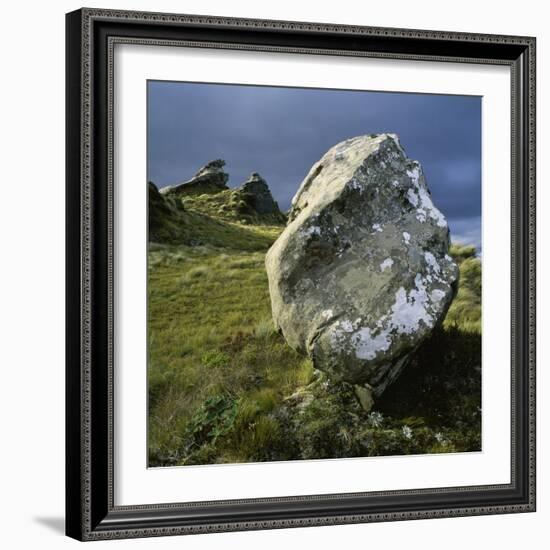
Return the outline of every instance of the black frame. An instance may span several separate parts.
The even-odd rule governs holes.
[[[535,38],[529,37],[488,35],[261,20],[89,9],[82,9],[66,15],[67,116],[66,137],[66,304],[66,534],[80,540],[90,540],[239,530],[275,528],[535,511]],[[511,484],[501,485],[273,498],[216,502],[163,504],[115,507],[113,498],[112,285],[113,266],[112,201],[112,85],[114,44],[131,43],[272,51],[508,65],[511,69],[512,185],[512,331]]]

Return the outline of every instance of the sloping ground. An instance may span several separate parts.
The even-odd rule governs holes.
[[[443,326],[420,348],[414,361],[369,414],[363,412],[346,385],[332,385],[314,370],[310,361],[291,350],[273,328],[264,259],[267,247],[275,240],[283,226],[243,225],[215,213],[226,200],[217,203],[197,197],[195,203],[185,202],[185,238],[202,239],[203,244],[150,245],[148,298],[149,388],[149,465],[160,466],[339,457],[434,453],[479,450],[481,445],[480,381],[481,317],[481,262],[470,247],[452,247],[451,254],[460,261],[461,278],[458,295]]]
[[[255,210],[253,196],[238,188],[236,189],[230,189],[213,194],[205,194],[186,197],[185,202],[186,207],[206,214],[214,218],[226,221],[249,225],[280,225],[286,223],[286,216],[280,212],[268,213],[260,214]]]
[[[224,248],[232,248],[240,250],[267,250],[278,234],[280,228],[271,228],[266,225],[260,228],[253,229],[220,217],[213,217],[207,208],[200,208],[201,204],[208,202],[203,199],[196,204],[189,199],[184,201],[178,196],[166,196],[159,193],[153,184],[149,184],[149,242],[163,244],[181,244],[191,246],[209,245]]]
[[[148,316],[149,366],[148,374],[150,427],[149,440],[150,465],[155,466],[191,463],[240,462],[260,454],[278,428],[269,414],[288,395],[311,380],[312,370],[310,362],[292,351],[279,336],[273,333],[266,274],[263,266],[265,251],[250,251],[208,246],[166,246],[152,245],[149,255]],[[223,442],[224,450],[217,446]]]

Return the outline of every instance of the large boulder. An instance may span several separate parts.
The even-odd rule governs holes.
[[[357,136],[334,146],[313,166],[294,197],[287,226],[267,254],[266,263],[274,321],[290,346],[309,355],[317,368],[325,372],[335,381],[344,381],[355,385],[357,394],[366,410],[398,375],[419,345],[443,319],[455,294],[458,278],[458,268],[449,255],[449,230],[445,218],[433,204],[420,164],[408,159],[395,134]]]
[[[217,193],[224,190],[228,189],[226,184],[230,176],[224,171],[225,161],[222,159],[216,159],[208,163],[204,166],[189,180],[179,184],[162,188],[160,193],[171,195],[186,195],[209,194]]]

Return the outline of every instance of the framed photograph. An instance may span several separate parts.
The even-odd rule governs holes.
[[[535,38],[91,9],[67,14],[67,409],[66,532],[78,540],[92,540],[535,511]]]

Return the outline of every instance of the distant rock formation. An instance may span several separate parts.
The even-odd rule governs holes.
[[[374,401],[400,373],[420,344],[444,318],[454,296],[458,277],[458,267],[449,255],[449,232],[446,220],[433,203],[419,163],[408,159],[395,134],[381,134],[355,137],[335,145],[313,166],[293,199],[287,227],[270,249],[266,258],[273,317],[289,345],[310,355],[315,367],[327,373],[332,380],[352,383],[365,411],[371,408]]]
[[[173,186],[164,187],[160,192],[165,195],[186,195],[209,194],[216,193],[228,189],[227,184],[229,176],[223,169],[225,162],[223,159],[216,159],[208,163],[204,166],[189,180]]]
[[[273,224],[278,225],[286,223],[286,215],[282,213],[272,195],[266,180],[254,171],[247,180],[241,186],[230,189],[227,185],[229,175],[224,171],[225,161],[221,159],[217,159],[210,162],[203,167],[189,180],[177,185],[166,187],[160,190],[160,197],[184,200],[189,209],[201,212],[210,216],[219,217],[228,221],[237,221],[244,224]]]
[[[273,214],[280,213],[280,210],[276,201],[274,200],[268,185],[264,178],[261,177],[257,172],[253,172],[249,177],[247,181],[242,184],[237,190],[241,192],[241,194],[247,203],[259,214]]]

